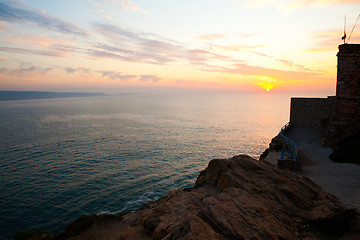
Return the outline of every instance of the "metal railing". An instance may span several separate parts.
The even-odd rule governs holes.
[[[290,157],[291,159],[292,160],[297,162],[299,161],[296,147],[295,143],[291,141],[288,137],[287,137],[282,133],[285,132],[291,125],[289,121],[287,124],[282,127],[279,133],[279,136],[283,143],[281,154],[280,158],[278,160],[282,161],[283,159],[284,161],[284,157]]]

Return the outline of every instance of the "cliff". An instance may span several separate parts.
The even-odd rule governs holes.
[[[245,155],[241,155],[228,159],[218,159],[210,161],[208,167],[200,173],[193,188],[171,191],[165,196],[157,201],[148,203],[136,212],[126,213],[119,216],[109,215],[95,215],[82,217],[70,224],[56,239],[119,239],[123,240],[144,239],[205,239],[209,240],[214,239],[317,239],[321,237],[340,237],[345,232],[353,232],[346,234],[344,239],[351,239],[346,237],[359,236],[359,226],[358,215],[355,211],[345,209],[335,197],[325,192],[317,185],[300,174],[274,167]]]

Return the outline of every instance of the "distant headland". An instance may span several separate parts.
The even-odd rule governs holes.
[[[0,91],[0,101],[24,100],[37,99],[63,98],[82,97],[104,96],[107,94],[103,93],[99,93],[77,92],[54,92],[32,91]]]

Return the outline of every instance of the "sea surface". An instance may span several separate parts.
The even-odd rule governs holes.
[[[289,120],[289,96],[266,94],[155,94],[145,93],[113,96],[13,101],[0,101],[0,239],[22,230],[46,230],[58,233],[70,222],[83,215],[107,213],[117,213],[136,210],[149,200],[155,200],[166,194],[170,190],[193,186],[199,172],[205,168],[210,160],[216,158],[226,158],[241,154],[247,154],[256,158],[267,148],[270,141]]]

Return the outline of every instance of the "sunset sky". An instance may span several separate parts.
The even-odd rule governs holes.
[[[98,91],[114,93],[138,87],[193,89],[227,89],[252,92],[287,92],[303,90],[318,91],[320,95],[330,95],[335,93],[337,53],[343,32],[345,14],[347,19],[346,29],[348,38],[360,12],[360,4],[358,0],[255,0],[93,0],[63,0],[59,1],[39,0],[0,0],[0,90],[82,91]],[[348,43],[360,43],[360,23],[359,21]]]

